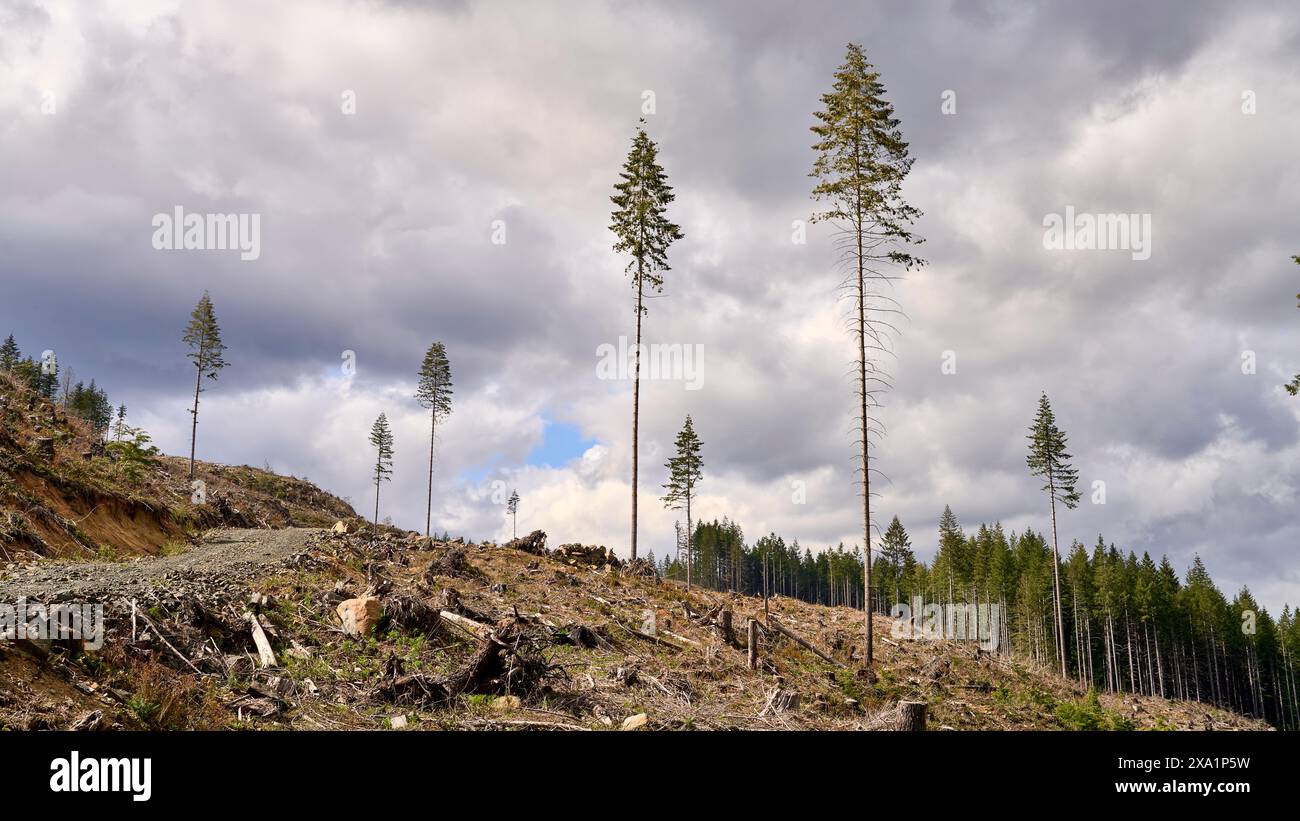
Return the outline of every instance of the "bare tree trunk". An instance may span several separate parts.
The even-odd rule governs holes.
[[[865,663],[869,666],[873,663],[873,614],[870,599],[871,568],[869,442],[868,400],[866,368],[867,350],[866,341],[865,272],[861,202],[860,198],[857,203],[856,235],[857,251],[858,320],[857,324],[862,451],[861,463],[863,486],[863,504],[864,526],[863,552],[864,566]]]
[[[192,411],[192,429],[191,450],[189,470],[189,480],[193,481],[195,474],[196,439],[197,431],[197,410],[199,403],[199,397],[201,389],[201,382],[203,375],[202,361],[205,354],[204,346],[200,345],[199,361],[196,365],[196,387],[194,397],[194,403]]]
[[[691,509],[691,492],[688,486],[686,498],[686,509],[688,521],[686,537],[687,557],[687,588],[690,589],[692,584],[692,573],[693,553],[692,549],[693,539]]]
[[[632,498],[630,555],[633,560],[637,558],[638,476],[639,391],[640,351],[642,328],[643,298],[643,263],[638,259],[636,318],[636,336],[634,354],[634,401],[632,435]]]
[[[1192,649],[1192,678],[1195,685],[1196,695],[1196,701],[1201,702],[1201,690],[1199,672],[1198,668],[1199,666],[1196,650],[1195,641],[1195,633],[1193,629],[1190,634],[1190,642]]]
[[[1076,651],[1076,662],[1077,678],[1082,686],[1085,674],[1085,667],[1083,660],[1081,651],[1082,645],[1082,626],[1079,620],[1078,593],[1077,589],[1072,591],[1072,609],[1074,632]]]
[[[1126,606],[1125,610],[1126,638],[1126,650],[1128,661],[1128,667],[1130,682],[1130,692],[1138,692],[1137,686],[1135,682],[1135,678],[1136,672],[1133,659],[1131,622],[1128,615],[1128,611]]]
[[[436,431],[436,406],[431,412],[431,432],[428,477],[428,494],[426,512],[426,538],[430,537],[431,510],[432,496],[432,483],[434,463],[434,446]]]
[[[1088,677],[1089,687],[1095,686],[1095,674],[1094,659],[1091,632],[1091,619],[1085,614],[1085,629],[1087,644],[1087,657]]]
[[[1051,504],[1053,540],[1054,599],[1055,605],[1058,651],[1062,678],[1067,678],[1065,648],[1065,640],[1061,602],[1060,567],[1058,547],[1057,525],[1055,507],[1055,499],[1054,480],[1049,469],[1048,475]]]
[[[1160,698],[1165,698],[1165,659],[1161,656],[1160,649],[1160,629],[1155,625],[1151,625],[1151,632],[1154,638],[1156,636],[1156,678],[1160,683]]]

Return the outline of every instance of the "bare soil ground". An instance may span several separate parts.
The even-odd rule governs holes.
[[[959,642],[894,640],[889,618],[877,617],[875,666],[869,671],[861,665],[861,612],[778,598],[769,603],[772,618],[829,656],[829,661],[772,629],[759,631],[759,670],[747,669],[747,621],[764,619],[761,599],[691,589],[590,557],[386,535],[379,539],[304,529],[274,530],[218,530],[196,547],[171,555],[120,563],[45,563],[0,574],[0,602],[24,596],[54,600],[100,598],[108,602],[109,636],[99,652],[0,643],[0,728],[81,727],[121,728],[410,729],[602,730],[638,726],[648,729],[891,729],[901,701],[926,702],[930,729],[1266,729],[1264,724],[1203,705],[1148,697],[1102,695],[1097,701],[1051,672]],[[370,593],[383,605],[378,628],[364,635],[347,635],[336,611],[340,601]],[[255,613],[274,654],[274,664],[262,663],[251,633],[250,611]],[[137,602],[134,628],[128,598]]]

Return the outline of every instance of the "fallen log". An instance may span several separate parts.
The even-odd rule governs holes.
[[[479,638],[485,638],[492,633],[493,627],[476,621],[447,610],[440,610],[439,617],[447,621],[460,627],[466,631]]]
[[[167,648],[180,659],[196,673],[203,675],[202,671],[187,657],[174,647],[162,634],[158,627],[142,613],[139,615],[158,637]]]
[[[700,643],[692,639],[680,635],[666,629],[661,631],[666,635],[676,640],[697,648],[701,647]]]
[[[591,728],[569,723],[546,721],[542,720],[498,719],[486,719],[482,720],[473,720],[466,722],[472,726],[494,727],[504,725],[526,727],[532,729],[540,729],[575,731],[590,731]]]
[[[680,651],[685,649],[681,645],[663,639],[659,637],[627,626],[617,622],[611,622],[616,626],[635,637],[673,649]]]
[[[247,616],[252,628],[252,636],[258,651],[259,661],[262,667],[276,667],[276,658],[270,643],[256,615],[250,612]]]
[[[831,664],[841,667],[847,666],[813,645],[787,628],[774,618],[769,618],[769,626],[794,641],[799,645]]]

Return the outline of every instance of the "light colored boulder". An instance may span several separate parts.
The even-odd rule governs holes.
[[[648,716],[644,713],[638,713],[628,717],[623,721],[620,729],[626,731],[639,730],[645,727],[648,723]]]
[[[511,695],[507,695],[496,698],[492,703],[493,708],[500,712],[507,712],[522,708],[522,700],[517,696]]]
[[[372,633],[382,614],[382,606],[379,599],[373,596],[366,596],[358,598],[350,599],[338,604],[337,611],[345,633],[349,635],[368,635]]]

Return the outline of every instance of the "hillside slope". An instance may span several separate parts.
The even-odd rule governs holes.
[[[1264,724],[1203,705],[1129,696],[1094,699],[1049,672],[952,641],[893,641],[887,618],[878,619],[878,661],[870,674],[859,667],[861,612],[778,598],[770,602],[772,630],[759,630],[758,670],[747,668],[747,620],[763,620],[761,600],[694,589],[661,580],[598,549],[573,545],[546,552],[543,534],[505,546],[434,541],[389,533],[378,539],[328,530],[225,531],[178,556],[144,559],[116,570],[84,563],[46,563],[0,576],[0,587],[24,596],[107,601],[109,631],[102,650],[86,652],[73,645],[0,645],[0,728],[87,727],[352,729],[398,727],[437,729],[893,729],[902,700],[927,703],[930,729],[1267,729]],[[340,603],[372,594],[376,624],[350,636],[340,617]],[[813,651],[776,631],[777,624],[811,643]],[[254,639],[250,610],[267,639],[262,649]]]
[[[326,526],[343,517],[356,516],[350,506],[307,481],[279,476],[259,469],[198,463],[195,477],[205,483],[206,503],[194,504],[186,459],[162,456],[142,461],[133,478],[86,424],[5,374],[0,372],[0,562],[49,557],[74,558],[155,555],[180,548],[206,529],[219,526],[249,527]]]

